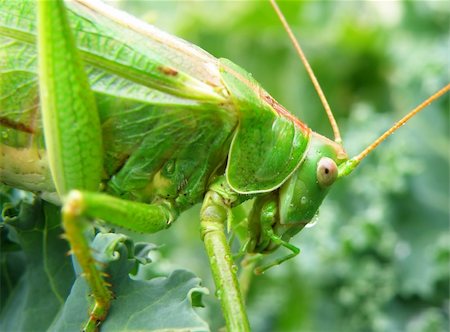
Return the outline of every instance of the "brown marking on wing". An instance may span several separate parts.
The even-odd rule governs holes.
[[[3,117],[0,116],[0,125],[2,125],[9,128],[23,132],[34,134],[34,129],[22,123]]]
[[[290,120],[298,126],[302,131],[302,132],[306,133],[310,131],[310,128],[305,124],[290,113],[280,104],[268,94],[264,91],[260,91],[260,95],[277,113],[282,116],[289,119]]]
[[[267,103],[274,109],[277,114],[286,118],[290,120],[297,126],[298,126],[305,135],[308,135],[311,130],[309,127],[290,113],[280,104],[263,89],[261,87],[257,86],[250,81],[242,75],[231,68],[222,64],[224,68],[231,73],[236,77],[243,82],[258,95]]]
[[[31,101],[32,110],[31,117],[31,121],[29,125],[32,128],[37,128],[37,124],[38,120],[40,117],[39,106],[39,102],[40,98],[38,93],[32,102]],[[34,140],[36,139],[36,135],[31,135],[29,140],[29,144],[32,145],[33,145]],[[37,134],[36,131],[35,134]]]
[[[170,76],[176,76],[178,75],[178,71],[176,69],[166,66],[159,66],[157,69],[162,73],[165,75]]]

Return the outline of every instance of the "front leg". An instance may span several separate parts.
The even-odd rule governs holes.
[[[225,225],[231,212],[229,206],[223,196],[212,190],[206,194],[201,211],[201,232],[210,264],[216,288],[216,293],[221,303],[228,331],[246,332],[250,330],[249,324],[245,308],[243,299],[236,274],[237,269],[233,261],[230,248],[225,233]]]
[[[257,198],[254,207],[255,211],[252,211],[251,222],[253,226],[251,230],[258,229],[258,237],[254,239],[254,242],[258,244],[251,250],[254,252],[268,252],[272,251],[278,247],[282,246],[290,250],[291,253],[278,258],[267,264],[258,267],[254,270],[256,274],[260,274],[268,269],[294,257],[299,254],[300,249],[284,240],[274,232],[273,227],[276,223],[278,218],[278,207],[277,196],[272,195]],[[256,237],[252,233],[250,237]]]

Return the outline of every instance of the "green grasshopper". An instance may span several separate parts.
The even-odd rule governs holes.
[[[216,59],[199,48],[147,25],[123,13],[96,2],[77,0],[64,4],[60,1],[39,1],[37,7],[31,2],[1,2],[0,37],[14,39],[0,64],[16,70],[0,76],[0,85],[12,98],[0,107],[0,121],[2,133],[1,181],[8,185],[38,193],[48,200],[63,205],[63,225],[71,248],[82,268],[96,301],[84,330],[93,331],[106,317],[113,295],[91,255],[88,242],[83,235],[83,217],[103,219],[112,224],[140,232],[152,233],[168,228],[183,210],[203,201],[200,218],[202,235],[229,331],[248,331],[249,325],[224,229],[230,221],[231,209],[254,197],[253,209],[242,223],[246,230],[242,251],[249,253],[269,253],[281,246],[292,252],[256,269],[261,272],[298,254],[299,250],[288,241],[310,222],[333,184],[353,171],[365,156],[387,137],[427,105],[450,90],[449,84],[412,111],[356,157],[347,158],[336,122],[323,96],[323,101],[335,135],[332,140],[314,132],[275,101],[247,72],[227,59]],[[324,96],[305,59],[303,60],[320,95]],[[18,90],[14,84],[20,71],[24,85]],[[302,59],[304,53],[292,37]],[[18,104],[22,112],[11,112]],[[17,54],[28,58],[17,61]]]

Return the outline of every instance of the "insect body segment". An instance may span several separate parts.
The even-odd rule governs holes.
[[[288,243],[291,238],[305,227],[315,216],[322,202],[338,175],[338,166],[348,159],[342,146],[312,131],[310,142],[300,165],[286,181],[275,191],[257,197],[248,219],[248,241],[246,245],[246,251],[253,253],[265,253],[272,252],[280,246],[288,248],[292,253],[256,270],[261,272],[294,256],[299,252],[298,248]]]
[[[294,226],[295,231],[291,230],[289,233],[291,236],[301,230],[305,224],[311,221],[329,190],[333,182],[337,177],[337,166],[347,160],[346,155],[341,146],[330,140],[313,132],[310,147],[306,153],[306,157],[300,168],[292,175],[280,189],[280,224],[285,225],[294,224],[299,226]]]
[[[278,113],[261,95],[268,95],[249,74],[228,60],[221,59],[221,73],[225,84],[230,93],[232,101],[239,114],[239,125],[231,144],[226,172],[227,180],[232,189],[239,193],[248,194],[267,192],[276,189],[290,176],[303,160],[309,141],[310,129],[303,125],[299,125],[283,115]]]

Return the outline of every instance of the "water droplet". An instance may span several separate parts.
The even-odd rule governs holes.
[[[222,295],[222,291],[219,289],[218,288],[215,292],[215,296],[220,300]]]
[[[216,265],[217,263],[216,256],[215,258],[214,256],[210,258],[210,264],[212,265]]]
[[[301,204],[303,205],[307,203],[308,201],[307,197],[306,196],[302,196],[304,197],[301,197]]]
[[[305,227],[306,228],[311,228],[315,226],[318,222],[319,218],[319,211],[317,211],[315,215],[314,215],[312,219]]]
[[[235,274],[236,272],[237,274],[238,268],[234,263],[232,266],[232,270]]]

